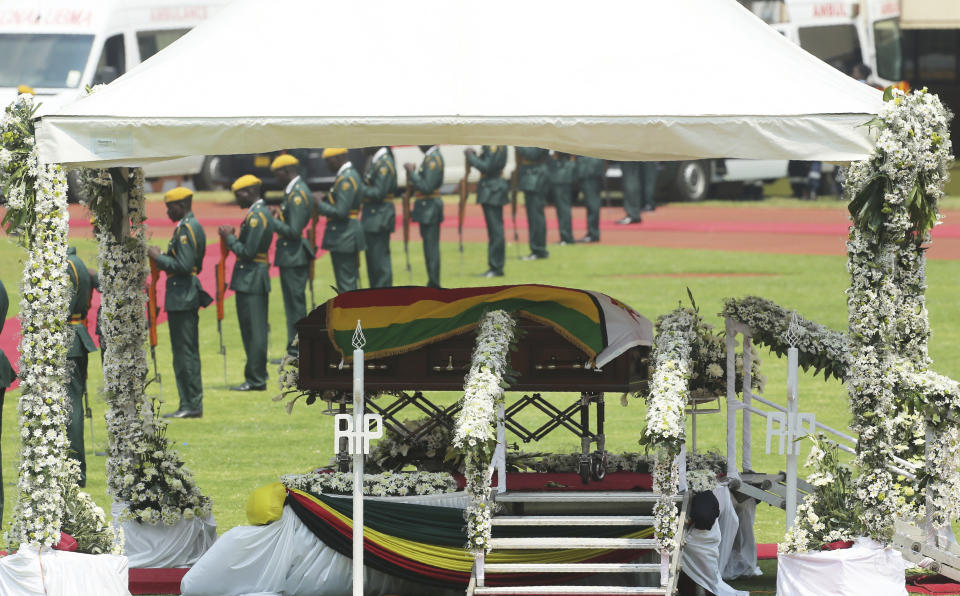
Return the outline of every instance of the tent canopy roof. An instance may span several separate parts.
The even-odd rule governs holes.
[[[866,156],[873,145],[865,124],[880,108],[881,94],[839,72],[794,45],[733,0],[630,1],[626,0],[487,0],[481,4],[459,0],[334,2],[330,0],[236,0],[166,49],[101,90],[42,118],[38,136],[42,160],[73,165],[135,165],[186,155],[260,152],[295,147],[360,146],[439,143],[531,145],[613,159],[666,160],[719,157],[854,160]]]

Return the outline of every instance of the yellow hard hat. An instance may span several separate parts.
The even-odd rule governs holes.
[[[18,94],[28,94],[33,95],[35,94],[34,90],[31,86],[20,84],[17,89]]]
[[[343,148],[325,148],[320,156],[324,159],[339,155],[347,154],[349,149]]]
[[[193,191],[187,188],[180,186],[168,191],[164,196],[164,202],[167,203],[179,201],[193,197]]]
[[[231,190],[235,192],[235,191],[253,186],[260,185],[262,180],[251,174],[247,174],[236,179],[231,186]]]
[[[274,159],[270,166],[270,170],[274,171],[280,168],[299,165],[299,161],[293,155],[287,154],[281,154]]]

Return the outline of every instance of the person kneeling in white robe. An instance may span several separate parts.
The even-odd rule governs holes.
[[[722,539],[717,521],[719,515],[719,503],[713,492],[700,492],[693,496],[690,505],[690,518],[681,555],[681,568],[682,572],[678,594],[682,596],[697,596],[710,593],[714,596],[749,596],[749,592],[735,590],[723,581],[719,567],[719,547]]]

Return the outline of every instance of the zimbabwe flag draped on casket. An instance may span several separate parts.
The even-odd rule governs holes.
[[[626,305],[600,292],[534,284],[474,288],[438,289],[419,287],[401,287],[355,291],[341,294],[325,304],[328,336],[345,361],[352,360],[352,337],[359,321],[366,339],[365,358],[374,359],[403,353],[474,329],[487,311],[502,310],[548,325],[589,355],[591,365],[600,368],[631,347],[652,344],[652,323]]]

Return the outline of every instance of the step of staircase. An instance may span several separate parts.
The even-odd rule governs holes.
[[[646,503],[655,503],[660,499],[660,495],[652,492],[602,491],[556,491],[548,492],[526,491],[506,492],[496,494],[495,498],[497,503],[566,503],[570,502],[585,503],[605,502]],[[680,502],[681,496],[676,496],[673,500]]]
[[[529,595],[533,596],[591,594],[665,596],[667,591],[663,588],[615,586],[588,586],[566,585],[548,585],[542,586],[487,587],[476,587],[473,593],[477,596],[516,595]]]
[[[654,516],[632,516],[628,515],[618,516],[578,516],[568,515],[546,516],[494,516],[491,521],[493,526],[556,526],[560,525],[569,526],[649,526],[654,524]]]
[[[572,563],[550,564],[526,563],[486,563],[483,568],[487,574],[504,573],[639,573],[643,572],[654,573],[659,573],[661,569],[660,563]]]
[[[651,549],[656,548],[657,543],[655,539],[619,538],[569,537],[524,537],[522,538],[491,538],[489,544],[492,549],[549,549],[553,550],[560,549]]]

